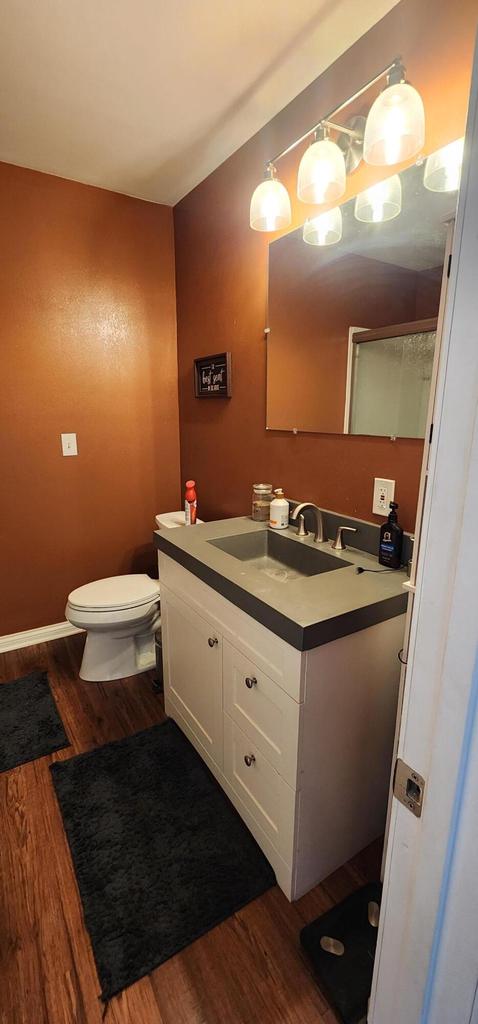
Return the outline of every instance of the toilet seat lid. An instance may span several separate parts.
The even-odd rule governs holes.
[[[152,579],[146,574],[130,574],[132,575],[115,576],[95,581],[81,586],[70,593],[68,599],[70,605],[78,609],[86,610],[107,611],[133,608],[159,600],[160,589],[157,581]]]

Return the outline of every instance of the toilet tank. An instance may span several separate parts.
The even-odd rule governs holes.
[[[169,512],[156,515],[155,519],[158,529],[171,528],[177,527],[185,525],[185,513],[183,509],[182,511]],[[196,521],[197,524],[204,522],[199,518]]]
[[[155,518],[158,530],[185,526],[185,513],[183,509],[179,511],[169,512],[156,515]],[[160,574],[159,563],[159,551],[158,554],[158,579]],[[195,524],[200,524],[204,521],[198,518]]]

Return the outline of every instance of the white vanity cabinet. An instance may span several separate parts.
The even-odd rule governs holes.
[[[160,552],[162,635],[166,710],[192,742],[241,815],[274,868],[278,883],[290,900],[298,898],[384,831],[399,677],[398,652],[402,645],[405,616],[401,615],[306,652],[296,650],[169,557]]]

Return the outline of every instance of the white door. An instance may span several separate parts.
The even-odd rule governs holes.
[[[478,631],[478,119],[478,65],[476,54],[463,171],[444,324],[444,354],[439,372],[436,407],[411,626],[398,755],[426,779],[422,817],[417,818],[402,804],[393,799],[385,867],[383,898],[368,1024],[468,1024],[478,1018],[476,996],[478,977],[478,899],[477,796],[470,800],[471,781],[477,773],[476,735],[478,696],[478,673],[475,668]],[[470,863],[476,866],[470,877]]]
[[[165,676],[165,693],[166,711],[193,734],[191,738],[199,742],[201,751],[221,768],[223,761],[222,663],[222,637],[212,625],[173,593],[162,586],[161,597],[162,632]]]

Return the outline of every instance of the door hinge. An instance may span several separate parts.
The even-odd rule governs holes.
[[[393,791],[393,795],[417,817],[421,816],[422,811],[425,782],[424,778],[402,760],[398,758],[395,765]]]
[[[450,253],[448,259],[447,274],[447,278],[449,278],[450,277],[452,261],[452,253]]]

